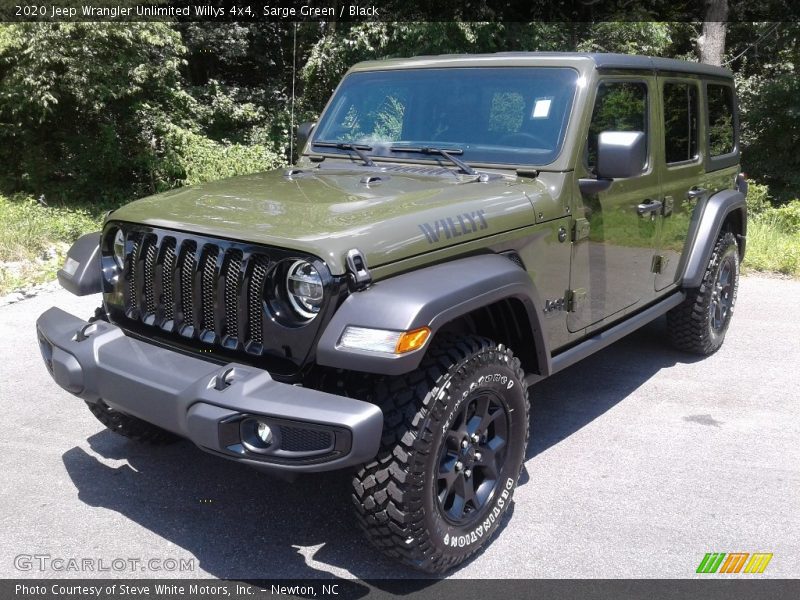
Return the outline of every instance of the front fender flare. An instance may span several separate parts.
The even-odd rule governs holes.
[[[688,249],[682,281],[682,288],[687,289],[698,288],[701,282],[715,245],[727,217],[735,211],[739,211],[741,216],[742,229],[739,233],[744,244],[747,232],[747,212],[745,196],[738,190],[725,190],[715,194],[709,198],[705,205],[697,226],[691,245]],[[741,245],[741,256],[744,256],[744,246]]]
[[[57,278],[61,286],[75,295],[82,296],[102,292],[100,253],[100,232],[94,232],[82,236],[75,241],[68,251],[64,266],[57,273]]]
[[[424,268],[380,281],[363,291],[350,294],[339,307],[320,338],[316,354],[317,364],[350,370],[393,375],[409,372],[417,367],[438,329],[447,323],[474,310],[504,299],[515,298],[523,302],[531,327],[531,343],[535,345],[541,370],[549,371],[549,355],[541,323],[541,302],[528,273],[503,255],[490,254],[458,259]],[[425,346],[415,351],[400,355],[375,353],[339,347],[339,341],[345,329],[349,325],[370,328],[400,331],[407,331],[426,326],[430,327],[432,334]]]

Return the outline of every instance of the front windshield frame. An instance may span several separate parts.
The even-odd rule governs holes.
[[[378,161],[440,163],[448,160],[434,154],[402,153],[402,147],[430,147],[458,153],[459,158],[470,165],[481,167],[546,167],[557,161],[564,152],[581,80],[581,74],[575,67],[563,65],[537,66],[457,66],[357,71],[349,73],[341,82],[315,128],[304,155],[347,156],[351,154],[340,148],[314,148],[316,141],[371,146],[370,157]],[[342,130],[345,114],[364,107],[362,99],[379,85],[407,86],[410,91],[402,112],[401,135],[398,140],[396,128],[388,137],[375,137],[374,129],[363,136]],[[517,102],[516,119],[518,126],[546,123],[550,129],[549,137],[536,140],[538,147],[495,143],[494,136],[499,134],[490,130],[498,95]],[[462,126],[462,137],[454,135],[449,139],[418,137],[404,138],[408,131],[427,132],[431,129],[419,124],[418,113],[430,114],[414,106],[432,98],[437,104],[433,106],[448,118],[445,124],[456,123]],[[463,102],[464,95],[454,94],[451,86],[439,85],[431,98],[425,96],[425,84],[437,79],[440,84],[448,79],[471,89],[472,99],[462,110],[468,113],[464,119],[456,119],[456,114],[449,114],[439,105]],[[541,120],[541,106],[546,99],[545,121]],[[480,115],[467,109],[481,106],[484,112]],[[406,123],[406,115],[418,123]],[[486,94],[494,94],[489,104]],[[449,89],[442,95],[438,89]],[[505,131],[509,137],[515,131]],[[484,135],[483,142],[475,138]],[[380,98],[382,92],[378,91],[375,97]]]

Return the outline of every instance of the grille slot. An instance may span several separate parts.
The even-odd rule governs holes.
[[[206,246],[203,252],[201,282],[202,329],[211,332],[215,332],[215,300],[217,269],[217,264],[218,248],[215,246]]]
[[[249,334],[251,343],[262,344],[263,340],[262,328],[263,324],[262,307],[263,289],[268,270],[269,262],[268,257],[259,255],[253,258],[254,263],[250,280],[250,287],[248,295],[248,314]]]
[[[325,450],[332,447],[333,443],[333,437],[332,433],[319,430],[280,425],[280,449],[292,452],[308,452]]]
[[[145,239],[144,244],[143,291],[144,289],[144,311],[145,315],[150,315],[155,313],[155,296],[154,291],[156,255],[157,257],[156,237],[152,235],[148,235]]]
[[[162,260],[162,274],[161,278],[162,294],[161,302],[163,318],[165,322],[172,322],[175,316],[174,303],[174,276],[176,264],[176,239],[169,237],[162,244],[163,251]]]
[[[225,280],[224,289],[225,319],[225,334],[229,339],[238,340],[240,336],[239,328],[238,307],[238,296],[242,278],[241,268],[242,262],[242,252],[239,250],[232,250],[227,253],[223,270]]]
[[[136,275],[140,246],[140,236],[135,233],[130,233],[125,244],[131,248],[126,257],[126,272],[125,276],[126,286],[126,309],[129,315],[133,318],[138,317],[138,300]]]
[[[189,241],[184,244],[180,268],[181,269],[180,284],[181,308],[183,324],[190,327],[194,327],[193,298],[193,279],[196,266],[196,260],[195,253],[198,245],[193,241]]]

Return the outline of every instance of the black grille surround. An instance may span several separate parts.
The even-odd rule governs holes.
[[[112,221],[107,224],[102,236],[101,250],[104,278],[104,303],[109,320],[137,337],[218,362],[240,362],[266,369],[278,380],[297,381],[306,366],[312,363],[317,339],[347,291],[346,277],[333,277],[322,259],[301,252],[162,228]],[[285,270],[297,260],[307,260],[317,269],[323,281],[324,299],[319,314],[308,323],[294,313],[285,297]],[[122,272],[114,268],[113,231],[121,227],[125,236],[125,258]]]

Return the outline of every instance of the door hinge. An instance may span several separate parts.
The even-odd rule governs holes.
[[[658,274],[663,273],[669,263],[669,259],[663,255],[655,255],[652,260],[651,267],[651,272]]]
[[[568,290],[565,295],[566,297],[566,308],[567,312],[575,313],[580,311],[585,303],[586,295],[586,290],[581,288],[580,289]]]
[[[575,220],[573,231],[573,241],[577,242],[578,241],[588,238],[590,234],[590,223],[588,219],[584,218],[579,218]]]
[[[662,215],[666,217],[671,215],[673,211],[674,205],[674,198],[671,196],[665,196],[662,209]]]

